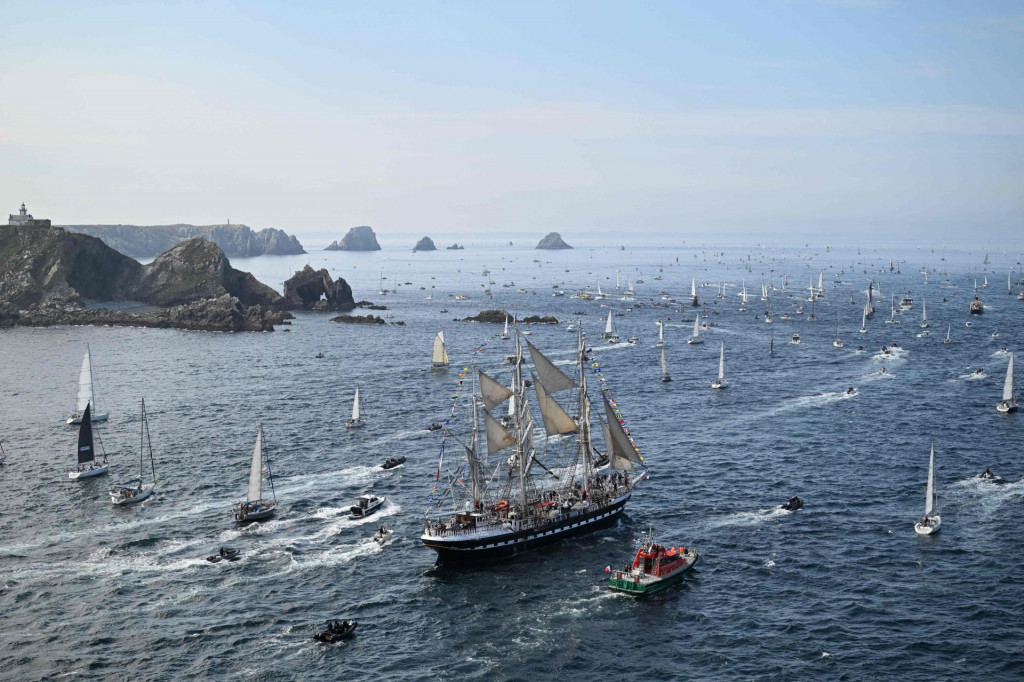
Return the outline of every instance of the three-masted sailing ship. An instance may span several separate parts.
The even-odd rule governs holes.
[[[648,471],[609,391],[602,385],[597,412],[605,412],[608,422],[602,426],[610,467],[599,471],[594,460],[595,450],[591,429],[593,402],[588,392],[587,375],[593,372],[582,332],[578,328],[573,377],[568,376],[531,343],[526,341],[533,363],[532,387],[536,395],[528,397],[522,362],[513,365],[511,388],[474,366],[471,432],[465,440],[456,437],[453,428],[446,429],[441,447],[444,453],[445,441],[455,438],[465,451],[466,463],[454,472],[448,471],[448,487],[428,511],[421,539],[425,546],[437,552],[439,564],[486,562],[510,557],[532,549],[615,524],[636,487]],[[514,407],[505,425],[491,414],[509,399]],[[571,391],[575,414],[570,415],[554,395]],[[534,421],[532,401],[539,410],[545,435],[541,435]],[[517,355],[522,352],[518,329],[514,335]]]

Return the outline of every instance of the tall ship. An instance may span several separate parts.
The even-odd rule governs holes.
[[[437,479],[440,483],[444,452],[455,442],[465,454],[465,460],[455,471],[447,470],[447,489],[434,491],[421,538],[425,546],[437,552],[439,564],[481,563],[508,558],[529,550],[614,525],[639,483],[647,477],[647,467],[605,382],[601,381],[599,394],[592,401],[586,378],[600,369],[590,360],[582,330],[578,328],[572,378],[561,370],[529,341],[525,341],[532,359],[531,384],[524,375],[524,363],[514,364],[510,386],[473,366],[473,394],[468,411],[470,418],[465,437],[456,436],[455,423],[444,430]],[[609,465],[598,470],[591,420],[595,409],[607,417],[599,420]],[[507,401],[512,401],[511,418],[504,423],[491,414]],[[541,435],[534,420],[534,402],[544,428]],[[516,355],[522,353],[520,335],[515,331]],[[535,395],[527,395],[528,383]],[[554,397],[565,391],[566,399]],[[562,405],[571,405],[572,415]]]

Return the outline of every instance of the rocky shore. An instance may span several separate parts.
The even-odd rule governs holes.
[[[99,238],[116,251],[137,259],[148,259],[166,251],[181,241],[197,237],[202,237],[218,245],[228,257],[233,258],[269,255],[292,255],[306,253],[296,237],[275,228],[267,228],[257,231],[244,224],[206,225],[174,224],[149,226],[121,225],[74,225],[60,226],[70,232],[85,234]]]

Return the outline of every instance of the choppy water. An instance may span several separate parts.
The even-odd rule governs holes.
[[[1017,258],[993,254],[991,270],[981,271],[983,254],[873,251],[727,251],[720,264],[710,250],[668,250],[537,252],[525,249],[362,254],[326,253],[235,262],[275,286],[307,261],[349,277],[359,298],[383,301],[406,327],[337,326],[324,315],[300,314],[287,334],[217,334],[144,329],[74,328],[0,330],[0,431],[9,459],[0,472],[0,678],[443,679],[683,679],[1020,679],[1024,674],[1024,504],[1022,416],[995,413],[1008,357],[999,349],[1021,350],[1024,304],[1005,294],[1006,273]],[[580,309],[603,368],[652,472],[617,527],[506,564],[479,570],[441,571],[417,538],[436,467],[438,438],[423,428],[447,413],[456,375],[428,371],[431,337],[445,329],[454,365],[499,329],[451,320],[491,306],[566,318]],[[625,563],[649,523],[666,543],[698,547],[702,561],[686,584],[643,602],[609,593],[604,566]],[[107,478],[69,482],[76,431],[61,422],[71,408],[84,344],[91,344],[101,402],[112,416],[99,430],[114,467]],[[243,492],[258,419],[264,420],[281,506],[277,519],[240,529],[231,521],[230,506]],[[135,508],[112,508],[105,488],[134,473],[141,396],[146,397],[160,480],[159,495]],[[711,286],[698,291],[713,324],[702,346],[687,346],[693,309],[651,308],[663,290],[685,303],[691,278],[730,285],[722,301]],[[935,440],[943,530],[933,537],[916,537],[911,526],[922,510],[929,444]],[[616,267],[636,281],[642,309],[618,299],[583,301],[568,296],[579,287],[613,292]],[[314,626],[331,617],[358,618],[361,628],[348,643],[327,647],[311,642]],[[531,340],[559,360],[568,359],[574,337],[562,326],[536,329]],[[881,278],[884,298],[865,335],[857,334],[868,276]],[[353,522],[345,509],[365,491],[390,498],[378,516]],[[794,299],[773,293],[774,324],[761,322],[760,282],[780,284],[786,271]],[[816,306],[816,323],[794,313],[822,269],[827,295]],[[898,325],[886,325],[889,294],[909,291],[917,303]],[[637,347],[597,343],[609,307],[622,337],[642,335]],[[672,384],[660,384],[656,320],[665,317]],[[343,428],[357,383],[369,424],[357,434]],[[985,315],[971,319],[967,311],[975,277],[988,273]],[[211,565],[202,559],[221,545],[238,546],[245,556],[235,564]],[[710,390],[723,338],[729,390]],[[480,359],[500,363],[510,342],[490,341]],[[921,297],[926,296],[932,336],[917,339]],[[369,539],[381,522],[397,530],[384,548]],[[377,466],[392,454],[408,456],[407,465],[385,473]],[[807,505],[795,514],[773,508],[795,494]],[[494,300],[481,297],[484,265],[492,270]],[[878,273],[892,256],[903,256],[902,274]],[[737,312],[742,279],[752,294],[746,313]],[[1005,478],[997,484],[974,478],[988,466]],[[388,288],[410,281],[382,299],[376,294],[382,271]],[[893,358],[876,351],[894,340],[904,348]],[[832,348],[838,310],[844,349]],[[925,264],[934,271],[927,286],[918,271]],[[949,324],[953,343],[941,344]]]

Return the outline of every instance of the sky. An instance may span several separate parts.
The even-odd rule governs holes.
[[[899,235],[938,242],[965,239],[1024,241],[1024,5],[1020,2],[893,0],[792,0],[629,2],[90,2],[0,1],[0,213],[26,202],[31,213],[59,224],[243,223],[301,233],[333,233],[366,223],[386,235],[562,233],[563,237],[600,234],[738,235],[854,235],[870,241]]]

